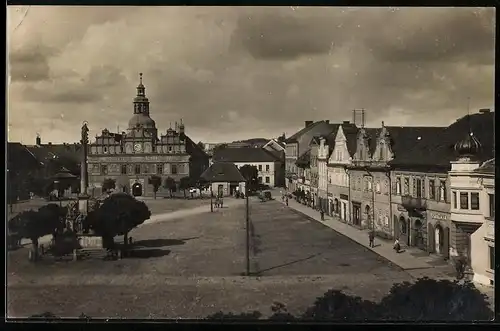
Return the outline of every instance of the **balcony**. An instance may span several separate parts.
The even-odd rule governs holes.
[[[413,197],[406,195],[401,197],[401,204],[405,209],[410,210],[426,210],[427,206],[426,199],[419,197]]]

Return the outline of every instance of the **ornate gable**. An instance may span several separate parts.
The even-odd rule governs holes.
[[[394,158],[394,154],[392,150],[391,143],[391,139],[390,134],[388,130],[382,121],[382,126],[381,131],[377,138],[376,146],[374,152],[373,157],[372,157],[374,161],[385,162],[389,162]]]
[[[340,125],[335,138],[335,146],[329,158],[328,163],[330,164],[334,164],[343,163],[341,164],[350,163],[351,159],[347,146],[347,139],[343,129]]]
[[[358,133],[357,138],[356,152],[354,156],[354,159],[360,161],[370,161],[371,157],[369,148],[370,144],[370,138],[365,128],[361,128]]]

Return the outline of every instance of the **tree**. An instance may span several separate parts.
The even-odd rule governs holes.
[[[203,142],[199,141],[197,144],[197,145],[200,149],[205,150],[205,144]]]
[[[172,199],[172,193],[175,192],[176,188],[176,184],[174,179],[170,177],[167,177],[165,181],[164,186],[170,192],[170,196]]]
[[[184,177],[180,179],[179,187],[182,191],[183,189],[184,197],[185,199],[186,197],[186,189],[189,189],[191,186],[191,179],[188,177]]]
[[[413,283],[405,282],[394,285],[388,294],[378,303],[361,299],[360,297],[348,295],[338,290],[329,290],[322,296],[317,298],[313,305],[297,318],[287,312],[286,307],[280,303],[275,303],[271,309],[274,313],[269,319],[274,320],[289,321],[296,320],[360,321],[371,320],[412,321],[420,322],[425,321],[456,321],[491,320],[494,315],[485,296],[470,283],[461,284],[456,281],[438,280],[422,278]],[[262,314],[256,311],[250,314],[239,314],[219,312],[208,317],[212,319],[232,319],[251,318],[258,319]]]
[[[161,185],[162,180],[161,177],[160,177],[156,175],[152,175],[149,179],[149,184],[153,186],[153,191],[154,199],[156,199],[156,195],[158,190]]]
[[[132,195],[120,192],[106,198],[99,207],[93,212],[89,214],[87,227],[91,228],[99,235],[103,237],[103,242],[108,242],[118,235],[123,235],[125,248],[128,244],[128,233],[134,228],[141,224],[151,216],[151,212],[145,203],[136,199]]]
[[[114,179],[108,178],[106,178],[103,180],[102,187],[103,192],[110,192],[110,191],[115,189],[116,185],[116,181]]]
[[[23,238],[27,238],[32,241],[34,257],[33,256],[35,262],[38,257],[38,239],[43,236],[49,234],[54,233],[54,229],[60,227],[60,219],[52,211],[52,206],[38,211],[28,210],[30,211],[25,211],[18,215],[20,224],[20,236]]]
[[[252,191],[255,190],[258,184],[258,168],[255,166],[249,165],[247,164],[242,166],[239,170],[242,175],[246,180],[248,184],[248,191]]]
[[[387,320],[402,321],[400,320],[423,321],[456,321],[489,320],[493,317],[493,313],[489,306],[486,295],[480,292],[472,283],[468,282],[462,284],[457,281],[437,280],[426,278],[422,278],[413,283],[405,282],[398,284],[394,284],[388,295],[384,297],[380,303],[380,317]]]

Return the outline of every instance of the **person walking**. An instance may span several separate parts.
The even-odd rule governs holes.
[[[320,213],[321,221],[324,221],[324,213],[323,209],[320,209]]]
[[[289,201],[287,196],[285,199],[286,206],[290,205],[289,204]]]
[[[370,248],[374,248],[375,247],[374,244],[374,232],[373,230],[369,232],[369,246]]]

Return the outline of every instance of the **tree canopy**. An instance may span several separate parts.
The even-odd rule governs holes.
[[[102,187],[103,192],[108,192],[115,189],[116,185],[116,181],[114,179],[108,178],[106,178],[103,180]]]
[[[90,213],[88,219],[90,229],[91,227],[98,235],[105,236],[109,236],[113,237],[117,235],[124,235],[151,217],[151,212],[145,203],[136,199],[128,194],[120,192],[113,194],[106,198],[96,210]]]

